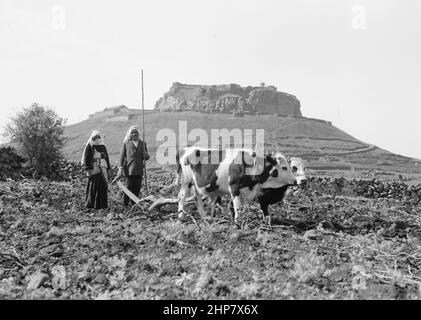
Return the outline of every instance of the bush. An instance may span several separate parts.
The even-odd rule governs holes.
[[[2,147],[0,150],[0,179],[5,180],[8,178],[19,179],[21,170],[22,170],[22,166],[25,161],[25,159],[19,155],[17,153],[15,149],[11,147]]]
[[[29,166],[33,169],[33,176],[36,178],[42,175],[56,179],[60,161],[63,159],[62,150],[66,140],[63,136],[65,125],[65,120],[60,117],[50,108],[41,106],[35,103],[16,115],[6,127],[6,133],[12,138],[12,143],[16,144],[21,152],[28,162]]]

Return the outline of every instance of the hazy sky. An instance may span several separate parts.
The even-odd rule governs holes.
[[[421,81],[421,1],[407,0],[375,0],[363,1],[311,0],[291,1],[246,0],[108,1],[0,0],[0,127],[4,126],[9,117],[34,102],[52,107],[71,124],[86,119],[90,113],[115,105],[123,104],[135,108],[141,105],[140,82],[140,69],[144,68],[145,86],[145,103],[148,109],[168,90],[173,82],[196,84],[214,84],[237,83],[243,86],[265,83],[297,96],[301,103],[303,115],[332,121],[335,126],[364,141],[403,155],[421,158],[421,95],[419,88]]]

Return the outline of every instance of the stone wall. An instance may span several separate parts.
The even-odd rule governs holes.
[[[106,122],[123,122],[128,121],[130,120],[130,116],[128,115],[121,115],[123,116],[119,116],[111,117],[106,119]]]
[[[283,115],[301,116],[300,103],[296,97],[287,93],[278,92],[276,87],[272,86],[251,87],[253,86],[243,87],[237,84],[217,85],[191,85],[174,82],[169,91],[162,96],[155,104],[155,110],[164,111],[186,111],[191,110],[203,112],[218,113],[227,113],[238,112],[253,113],[257,112],[262,113],[275,113]]]
[[[133,118],[141,115],[141,110],[139,109],[130,109],[123,105],[119,105],[121,106],[110,107],[103,110],[90,115],[89,116],[90,119],[93,119],[106,118],[106,121],[127,121]]]
[[[115,110],[109,110],[105,111],[106,110],[98,112],[90,115],[89,118],[99,119],[100,118],[105,118],[109,117],[114,116],[115,112]]]

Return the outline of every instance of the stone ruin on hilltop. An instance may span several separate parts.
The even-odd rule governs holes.
[[[197,111],[211,113],[244,113],[277,114],[285,116],[290,116],[301,117],[300,102],[295,96],[282,92],[278,92],[276,87],[272,86],[265,86],[263,82],[260,87],[242,87],[238,84],[218,85],[192,85],[175,82],[167,93],[156,102],[155,106],[155,110],[164,111]]]
[[[141,115],[141,111],[138,109],[130,109],[124,105],[118,105],[120,106],[115,106],[107,108],[106,108],[102,111],[97,112],[93,114],[89,115],[89,119],[105,119],[105,121],[119,122],[126,121],[130,120]]]

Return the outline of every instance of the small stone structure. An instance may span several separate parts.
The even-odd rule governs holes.
[[[107,108],[102,111],[89,115],[89,119],[104,119],[105,117],[105,121],[117,121],[115,122],[123,121],[127,121],[133,118],[141,115],[141,110],[139,109],[130,109],[128,108],[124,105],[118,105],[120,106],[115,106]]]

